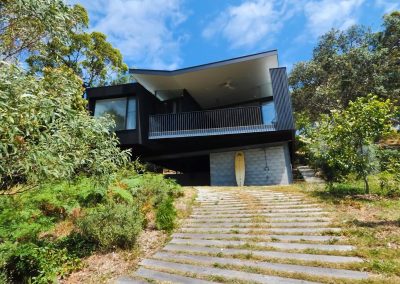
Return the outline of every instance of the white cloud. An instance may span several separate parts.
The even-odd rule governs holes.
[[[385,13],[389,13],[395,10],[396,10],[400,9],[400,2],[397,0],[376,0],[375,3],[376,6],[383,9]]]
[[[297,5],[288,5],[294,1],[255,0],[250,1],[245,1],[241,4],[237,6],[231,6],[217,15],[216,19],[206,26],[202,33],[203,37],[210,39],[221,36],[230,43],[232,48],[241,48],[246,47],[250,48],[263,40],[273,41],[273,37],[282,29],[285,21],[293,15],[294,11],[299,8],[298,1],[293,3]]]
[[[311,1],[305,4],[304,11],[307,20],[306,29],[310,32],[312,37],[320,36],[332,28],[345,29],[357,23],[358,18],[357,15],[357,9],[363,4],[364,0],[324,0],[322,1]]]
[[[143,68],[166,69],[176,69],[182,62],[180,54],[181,45],[187,38],[187,34],[176,34],[177,27],[186,20],[186,15],[182,8],[182,4],[181,0],[154,0],[150,1],[136,0],[112,0],[114,1],[102,0],[95,1],[89,0],[74,0],[69,3],[81,3],[89,12],[91,23],[91,29],[105,33],[109,41],[122,52],[125,60],[136,67]]]

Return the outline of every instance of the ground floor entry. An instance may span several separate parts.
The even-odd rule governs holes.
[[[166,161],[168,164],[188,169],[187,171],[178,171],[178,174],[167,175],[177,180],[181,185],[187,185],[237,186],[238,182],[245,186],[250,185],[279,185],[290,184],[292,181],[292,170],[290,153],[288,143],[279,143],[281,144],[250,146],[225,149],[218,149],[206,154],[204,153],[200,156],[187,156],[184,158]],[[238,156],[241,157],[239,165],[238,162]]]
[[[288,145],[286,144],[280,144],[282,145],[266,146],[241,150],[229,151],[222,151],[210,153],[210,184],[214,186],[233,186],[237,185],[237,176],[238,172],[237,167],[237,160],[234,159],[238,152],[245,154],[244,155],[244,185],[269,185],[288,184],[292,182],[292,177],[291,162]]]

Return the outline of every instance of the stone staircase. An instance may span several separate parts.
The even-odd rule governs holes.
[[[331,283],[337,280],[346,279],[351,282],[368,278],[370,276],[365,272],[343,269],[347,264],[356,264],[364,261],[354,255],[354,247],[346,244],[344,239],[340,236],[340,228],[332,227],[329,213],[316,204],[308,202],[302,195],[289,194],[271,190],[266,187],[262,189],[249,187],[228,189],[213,187],[198,188],[197,204],[194,208],[192,214],[178,231],[172,235],[170,242],[160,251],[154,254],[151,258],[142,260],[136,273],[137,279],[119,279],[118,283],[149,283],[146,281],[174,283],[319,283]]]

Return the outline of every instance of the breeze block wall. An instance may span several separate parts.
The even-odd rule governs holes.
[[[245,185],[280,185],[292,183],[292,175],[289,149],[287,144],[283,144],[276,146],[241,150],[244,152],[246,169],[245,178]],[[226,152],[210,153],[210,167],[211,185],[216,186],[236,186],[236,182],[234,164],[235,151],[230,151]]]

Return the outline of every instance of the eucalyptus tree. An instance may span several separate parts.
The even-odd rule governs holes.
[[[70,8],[70,13],[75,20],[68,23],[67,28],[67,36],[62,39],[56,37],[49,41],[48,44],[36,52],[30,55],[27,59],[31,71],[35,73],[40,73],[44,67],[50,67],[55,68],[65,66],[72,69],[83,81],[85,87],[90,87],[108,84],[112,83],[115,79],[125,74],[128,69],[127,65],[123,62],[122,54],[108,42],[105,34],[95,31],[91,32],[87,32],[89,20],[86,10],[80,5],[76,5]]]
[[[384,16],[383,27],[382,31],[374,33],[368,28],[360,26],[354,26],[344,31],[333,29],[321,37],[319,42],[314,49],[312,59],[307,62],[300,62],[295,65],[290,75],[289,80],[292,91],[293,104],[296,112],[302,112],[306,114],[315,122],[322,113],[328,114],[331,110],[347,108],[349,102],[361,97],[366,97],[370,92],[382,98],[389,98],[396,102],[400,94],[400,49],[399,45],[400,33],[400,12],[394,12]]]

